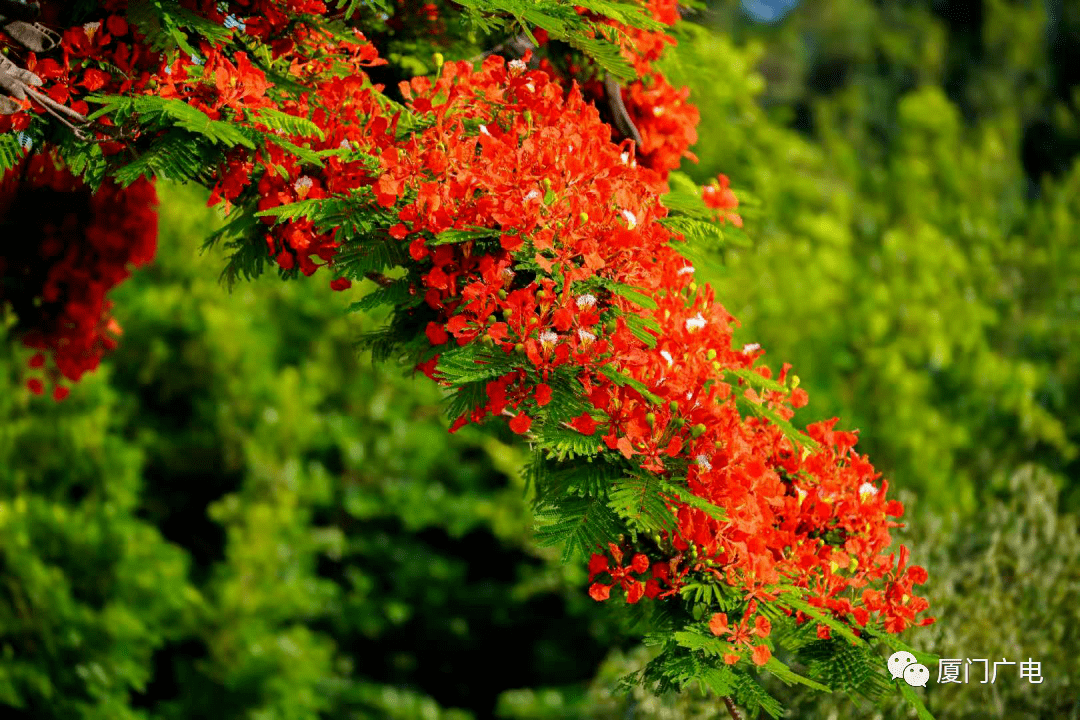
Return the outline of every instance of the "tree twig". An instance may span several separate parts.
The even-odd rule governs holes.
[[[469,62],[476,62],[485,58],[491,55],[497,55],[508,56],[512,59],[521,59],[528,51],[536,49],[526,33],[521,33],[502,43],[501,43],[477,56],[470,58]]]
[[[642,138],[639,131],[631,119],[622,97],[622,89],[616,79],[609,74],[605,74],[604,83],[605,92],[610,110],[617,129],[624,137],[633,139],[636,145],[640,150],[642,143]]]
[[[365,277],[373,281],[384,288],[388,287],[394,284],[394,280],[381,273],[373,271],[365,272]]]
[[[743,720],[741,715],[733,700],[730,696],[723,696],[722,698],[727,709],[732,719],[733,720]]]

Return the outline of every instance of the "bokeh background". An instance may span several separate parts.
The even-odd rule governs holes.
[[[159,260],[113,293],[124,334],[119,350],[60,405],[31,397],[18,383],[26,352],[0,341],[0,717],[15,720],[305,720],[318,718],[414,720],[701,719],[723,717],[722,706],[694,692],[665,698],[613,692],[617,679],[650,657],[632,626],[585,595],[585,570],[533,546],[520,447],[500,433],[447,433],[437,388],[397,367],[376,365],[354,351],[354,339],[381,318],[346,311],[363,289],[334,294],[321,282],[258,280],[226,292],[217,281],[224,257],[199,248],[218,220],[197,188],[162,186]],[[904,638],[917,647],[947,657],[1040,661],[1045,682],[1036,685],[1004,671],[994,684],[938,685],[935,667],[924,698],[939,720],[1080,719],[1080,411],[1080,113],[1080,5],[1069,0],[748,0],[710,3],[694,13],[665,69],[701,109],[699,162],[683,168],[702,183],[724,171],[739,192],[751,246],[727,250],[705,274],[742,325],[736,341],[762,343],[770,363],[792,362],[812,400],[796,419],[842,418],[908,506],[908,527],[896,533],[931,574],[926,589],[939,622]],[[796,718],[905,718],[902,705],[874,707],[842,692],[817,698],[776,687]]]

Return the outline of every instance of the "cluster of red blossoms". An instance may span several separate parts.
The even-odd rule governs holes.
[[[697,160],[689,148],[698,141],[697,128],[700,117],[697,108],[688,102],[689,88],[675,88],[655,66],[667,47],[676,43],[666,32],[626,28],[627,38],[622,47],[623,54],[632,64],[639,78],[628,84],[623,93],[623,99],[629,116],[639,132],[642,140],[637,160],[648,167],[664,173],[678,168],[683,158]],[[647,6],[653,18],[667,26],[673,26],[679,19],[678,0],[649,0]]]
[[[855,434],[833,431],[833,423],[818,423],[807,430],[818,446],[802,451],[772,421],[744,417],[736,407],[736,397],[770,408],[786,420],[809,399],[803,389],[756,391],[731,380],[727,371],[750,369],[771,380],[769,369],[752,367],[761,354],[759,347],[732,348],[732,319],[707,287],[694,283],[694,268],[677,251],[678,238],[659,221],[668,214],[660,200],[664,177],[633,162],[633,146],[612,144],[609,129],[578,91],[565,94],[546,74],[491,58],[478,71],[465,64],[448,64],[436,82],[418,78],[403,90],[412,108],[425,114],[430,127],[382,154],[383,166],[376,188],[384,204],[402,208],[390,234],[408,243],[412,259],[426,268],[418,292],[443,319],[429,323],[427,334],[432,344],[483,342],[507,354],[522,353],[528,365],[487,383],[487,402],[457,420],[455,426],[511,414],[510,428],[524,434],[553,396],[548,379],[557,368],[572,367],[592,408],[568,424],[651,473],[666,474],[681,460],[690,460],[688,481],[691,492],[728,511],[724,522],[687,505],[678,508],[679,529],[661,541],[674,555],[653,567],[656,585],[639,588],[626,570],[616,569],[607,588],[594,586],[594,598],[619,585],[631,600],[676,589],[688,572],[706,573],[757,598],[776,599],[768,588],[785,583],[807,589],[812,603],[861,625],[877,614],[891,633],[904,629],[928,604],[911,593],[926,573],[884,554],[902,505],[885,499],[887,488],[867,460],[853,451]],[[430,244],[429,238],[449,230],[480,227],[497,230],[498,246],[481,251],[474,243]],[[736,201],[724,178],[702,194],[707,204],[734,222]],[[635,335],[624,316],[649,316],[662,330],[651,344]],[[619,295],[601,291],[613,283],[641,289],[657,306],[646,310]],[[614,368],[643,383],[659,403],[612,379],[604,368]],[[525,284],[515,282],[524,265],[539,268],[539,276]],[[613,307],[621,316],[613,325],[600,320]],[[421,368],[439,380],[437,358]],[[785,366],[775,381],[784,384],[789,367]]]
[[[26,381],[31,392],[41,395],[52,384],[54,399],[61,400],[70,392],[61,381],[75,382],[97,367],[103,355],[114,348],[121,329],[111,317],[107,293],[130,275],[131,268],[147,264],[155,254],[157,233],[156,195],[150,181],[141,180],[124,189],[108,181],[94,192],[64,168],[51,153],[30,154],[0,180],[0,233],[7,241],[0,245],[0,303],[11,303],[19,320],[16,329],[25,346],[39,351],[28,361],[34,375]]]
[[[788,365],[773,379],[757,346],[732,347],[733,319],[679,251],[682,238],[664,223],[669,211],[661,202],[676,148],[652,151],[650,164],[640,162],[633,142],[613,143],[611,128],[578,87],[564,88],[552,74],[492,55],[477,68],[466,62],[446,63],[435,78],[418,77],[400,88],[417,126],[402,128],[404,114],[390,107],[364,70],[382,61],[360,33],[343,41],[306,24],[280,23],[298,11],[321,12],[321,2],[199,3],[196,10],[214,21],[231,23],[268,44],[308,93],[281,94],[249,58],[203,43],[200,69],[183,56],[161,65],[155,83],[138,79],[129,91],[152,93],[196,106],[210,117],[269,131],[267,109],[313,123],[319,132],[280,132],[253,153],[237,148],[217,174],[213,200],[270,211],[306,199],[371,197],[374,211],[393,214],[384,231],[407,249],[413,286],[432,318],[423,332],[438,352],[477,343],[513,359],[516,369],[487,381],[484,401],[457,419],[452,428],[508,415],[513,432],[528,434],[554,398],[553,374],[571,372],[589,409],[565,423],[602,451],[662,478],[684,473],[690,492],[727,512],[722,519],[672,497],[677,527],[658,536],[654,546],[629,550],[613,545],[590,561],[591,596],[602,601],[617,587],[629,602],[675,595],[690,576],[715,580],[746,594],[746,611],[737,622],[717,613],[709,627],[730,643],[729,662],[745,656],[764,662],[770,626],[758,608],[794,586],[810,604],[855,627],[879,620],[889,633],[932,620],[916,618],[928,606],[911,588],[927,579],[924,570],[886,552],[902,509],[867,459],[854,451],[856,434],[834,430],[835,420],[807,428],[814,444],[798,445],[770,415],[786,421],[809,400],[804,391],[787,386]],[[332,261],[343,240],[339,228],[319,228],[301,216],[277,222],[267,216],[266,249],[279,265],[309,274]],[[736,199],[723,176],[701,194],[720,219],[739,224]],[[449,385],[436,356],[418,366],[430,378]],[[651,62],[655,52],[643,38],[635,62]],[[654,7],[663,21],[673,20],[673,2]],[[748,418],[738,407],[740,402],[762,409]],[[456,240],[434,242],[448,231],[465,231]],[[64,68],[88,67],[65,53]]]

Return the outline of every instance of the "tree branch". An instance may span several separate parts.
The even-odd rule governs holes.
[[[388,287],[394,284],[394,280],[381,273],[373,271],[365,273],[365,277],[373,281],[384,288]]]
[[[622,89],[617,80],[609,74],[605,74],[604,86],[610,111],[617,129],[624,137],[632,139],[639,150],[642,144],[642,138],[631,118],[622,97]]]
[[[730,696],[723,696],[722,698],[727,709],[732,719],[733,720],[743,720],[741,715],[733,700]]]

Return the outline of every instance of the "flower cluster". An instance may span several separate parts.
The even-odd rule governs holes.
[[[12,305],[19,320],[15,330],[26,346],[39,351],[28,361],[33,375],[26,383],[33,394],[43,394],[47,384],[54,386],[53,397],[61,401],[69,392],[61,381],[77,382],[83,374],[96,368],[105,353],[114,348],[120,328],[111,317],[107,293],[130,275],[130,269],[148,263],[155,253],[157,232],[156,195],[149,181],[141,180],[124,189],[108,181],[93,192],[48,152],[29,155],[0,180],[0,214],[4,237],[12,241],[0,245],[0,303]]]
[[[684,158],[697,161],[689,149],[698,140],[697,129],[700,118],[697,108],[688,102],[689,88],[675,88],[655,66],[669,46],[675,45],[675,39],[662,30],[648,30],[630,27],[608,20],[607,23],[618,27],[623,34],[621,45],[622,54],[631,63],[638,77],[623,88],[621,95],[628,116],[641,137],[637,162],[664,174],[678,168]],[[678,3],[674,0],[647,0],[645,8],[652,18],[666,26],[673,26],[679,19]],[[595,100],[610,91],[595,80],[586,84],[587,91]]]
[[[707,287],[694,283],[693,268],[676,250],[678,240],[660,221],[668,214],[661,202],[662,176],[632,162],[633,148],[610,143],[608,127],[578,91],[565,93],[544,74],[489,58],[478,71],[465,64],[449,64],[435,83],[419,78],[402,89],[412,108],[428,114],[429,127],[384,156],[383,202],[402,208],[390,234],[408,244],[410,256],[423,270],[416,291],[442,319],[429,322],[425,334],[436,346],[482,342],[506,354],[521,353],[527,365],[487,382],[486,401],[458,419],[454,426],[509,414],[513,431],[526,433],[551,399],[550,377],[561,368],[572,368],[592,408],[567,424],[652,474],[669,475],[679,463],[689,461],[688,484],[694,494],[728,511],[723,522],[689,505],[677,506],[679,529],[659,542],[687,560],[687,566],[754,595],[782,583],[809,590],[812,603],[859,625],[875,614],[895,633],[910,623],[927,604],[910,590],[923,577],[884,553],[901,504],[885,500],[886,485],[865,458],[853,452],[856,436],[820,422],[808,430],[817,447],[803,451],[774,422],[740,413],[738,399],[767,409],[786,421],[808,399],[805,391],[785,387],[787,366],[766,390],[731,380],[730,371],[748,372],[772,381],[768,368],[754,367],[760,348],[732,348],[732,319]],[[431,237],[468,228],[490,228],[491,242],[431,243]],[[736,203],[724,179],[705,193],[706,203],[729,216]],[[624,572],[610,586],[592,587],[597,598],[618,584],[634,602],[644,593]],[[626,316],[648,317],[660,331],[650,343],[634,333]],[[605,287],[638,287],[656,307],[643,308]],[[611,378],[611,367],[643,384],[652,398]],[[421,368],[439,380],[437,358]]]
[[[768,662],[770,624],[756,609],[795,588],[819,611],[856,629],[874,620],[892,633],[918,622],[928,603],[913,593],[926,571],[886,552],[902,509],[867,459],[854,451],[856,434],[835,430],[835,421],[811,424],[805,444],[784,428],[808,395],[788,381],[786,364],[775,379],[756,345],[732,346],[733,319],[679,251],[684,238],[672,230],[662,198],[668,174],[692,143],[696,112],[650,68],[668,41],[665,34],[628,29],[625,51],[643,77],[624,94],[644,136],[640,151],[628,140],[616,144],[588,86],[566,88],[554,73],[491,55],[481,64],[446,62],[434,78],[418,77],[401,85],[404,109],[390,104],[365,71],[382,60],[359,32],[345,38],[288,19],[323,7],[313,0],[194,3],[200,14],[264,41],[306,91],[284,92],[247,56],[204,41],[196,58],[179,55],[167,61],[139,44],[137,33],[110,16],[95,28],[66,32],[63,62],[38,66],[58,99],[81,83],[168,98],[269,138],[252,152],[239,145],[215,171],[212,201],[261,211],[260,243],[279,266],[309,275],[337,260],[346,226],[364,212],[365,233],[399,242],[418,330],[431,352],[417,367],[437,382],[454,386],[439,361],[457,348],[481,346],[513,368],[486,375],[476,402],[456,419],[452,429],[505,416],[512,431],[524,435],[554,423],[578,435],[589,448],[655,478],[685,478],[686,493],[724,511],[722,518],[673,493],[667,499],[677,524],[634,547],[613,544],[590,560],[590,596],[603,601],[617,588],[629,602],[671,596],[693,578],[721,584],[743,595],[746,609],[738,622],[716,613],[709,629],[730,645],[726,659],[749,656],[757,664]],[[738,201],[723,176],[702,191],[702,201],[721,220],[739,225]],[[133,263],[146,258],[144,237],[114,231],[85,240],[98,254],[105,237]],[[86,202],[150,207],[148,185],[105,189]],[[321,202],[348,208],[338,226],[319,225],[292,208]],[[95,53],[114,65],[125,53],[146,63],[105,79],[91,73]],[[552,418],[550,408],[570,379],[580,410],[574,417]],[[666,24],[677,17],[674,2],[655,0],[649,7]],[[74,291],[43,279],[68,304]],[[270,116],[295,119],[287,131]],[[345,290],[351,281],[342,276],[332,286]]]

